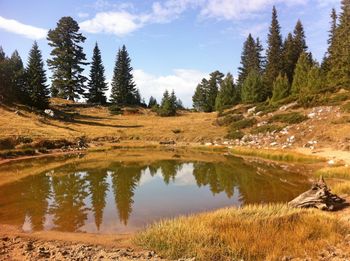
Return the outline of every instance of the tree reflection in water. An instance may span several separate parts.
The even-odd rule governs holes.
[[[143,188],[140,183],[141,177],[149,175],[150,179],[163,179],[163,186],[172,186],[178,182],[177,177],[192,174],[183,173],[183,167],[190,168],[196,184],[190,185],[199,188],[209,188],[213,196],[224,193],[228,199],[237,196],[240,203],[249,203],[287,201],[305,189],[308,185],[305,178],[296,174],[288,173],[280,168],[256,163],[248,164],[240,159],[228,156],[223,162],[203,162],[195,161],[189,162],[177,160],[161,160],[146,164],[141,162],[110,162],[103,167],[94,167],[82,164],[68,164],[39,175],[30,176],[17,181],[0,187],[0,223],[10,224],[20,226],[25,222],[30,222],[31,229],[35,231],[46,229],[52,229],[62,231],[84,231],[90,212],[97,232],[104,221],[104,213],[109,193],[112,193],[120,223],[126,226],[133,211],[134,199],[138,189]],[[171,196],[163,193],[158,197],[163,200]],[[158,190],[154,189],[151,193],[157,196]]]

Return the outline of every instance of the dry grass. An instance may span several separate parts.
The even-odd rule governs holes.
[[[250,156],[262,158],[272,160],[280,161],[293,162],[310,163],[314,163],[324,161],[326,160],[323,158],[310,155],[300,154],[302,153],[292,152],[293,151],[288,152],[280,150],[256,149],[254,149],[242,147],[235,147],[235,148],[231,150],[233,154],[246,156]]]
[[[228,208],[213,212],[167,220],[155,224],[137,235],[134,240],[137,245],[158,251],[162,255],[168,258],[195,257],[199,260],[234,260],[238,259],[251,260],[280,260],[285,256],[304,257],[302,256],[316,257],[322,249],[329,245],[336,245],[349,231],[349,227],[330,215],[314,210],[293,209],[281,204],[272,205],[253,205],[240,208]]]
[[[171,139],[176,141],[193,142],[209,141],[224,137],[226,133],[226,127],[221,127],[214,124],[216,120],[216,113],[199,113],[181,112],[179,116],[173,117],[160,117],[149,110],[140,109],[138,114],[128,115],[111,115],[106,107],[64,107],[59,99],[55,99],[54,108],[58,108],[62,113],[66,113],[68,120],[59,120],[41,116],[21,108],[7,108],[0,105],[0,139],[4,138],[25,136],[31,138],[36,141],[42,139],[66,139],[71,140],[83,136],[93,139],[104,137],[116,137],[125,140],[156,141]],[[173,129],[181,129],[181,133],[174,133]]]
[[[331,167],[323,168],[315,172],[315,176],[319,177],[322,176],[325,178],[340,179],[350,180],[350,167],[340,166],[338,167]]]
[[[345,194],[350,195],[350,181],[345,181],[341,182],[337,182],[333,187],[332,185],[332,192],[334,192],[334,193],[339,195],[343,195]]]

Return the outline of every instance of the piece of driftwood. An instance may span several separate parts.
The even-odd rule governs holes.
[[[160,141],[159,144],[162,145],[174,145],[177,143],[173,140],[169,140],[171,141]]]
[[[321,210],[332,211],[342,208],[345,204],[345,200],[334,194],[330,190],[322,177],[317,183],[313,184],[311,189],[303,193],[288,203],[288,205],[293,207],[300,208],[316,208]]]

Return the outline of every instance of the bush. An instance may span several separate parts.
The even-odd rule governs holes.
[[[308,119],[308,117],[296,112],[290,112],[292,113],[278,114],[277,114],[270,118],[269,122],[280,122],[290,124],[296,124],[304,121]]]
[[[260,112],[261,115],[265,115],[272,112],[276,111],[279,107],[279,105],[275,104],[269,104],[268,102],[264,102],[264,103],[259,104],[256,106],[255,113]]]
[[[16,144],[16,140],[13,138],[2,138],[4,139],[0,139],[0,149],[11,149],[16,148],[14,147],[18,144]]]
[[[231,129],[235,129],[236,130],[248,128],[253,126],[257,121],[255,118],[246,118],[248,119],[243,119],[232,123],[230,126]]]
[[[216,122],[218,126],[227,126],[234,122],[236,122],[242,120],[244,118],[242,114],[230,114],[223,117],[218,118]]]
[[[283,127],[276,125],[264,125],[259,127],[258,127],[251,130],[251,134],[255,134],[264,133],[270,132],[270,133],[274,131],[280,131],[285,127]]]
[[[118,115],[123,113],[121,107],[117,105],[114,104],[114,105],[109,106],[108,108],[110,113],[114,115]]]
[[[238,130],[234,129],[230,129],[228,133],[225,138],[230,139],[239,139],[243,138],[244,134],[244,133]]]

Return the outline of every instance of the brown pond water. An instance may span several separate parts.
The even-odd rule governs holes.
[[[165,218],[211,210],[229,206],[239,206],[250,203],[286,202],[307,189],[309,185],[306,177],[299,174],[287,171],[276,165],[245,161],[240,158],[216,154],[143,151],[136,152],[111,151],[107,153],[92,153],[85,156],[72,156],[44,159],[36,159],[7,164],[0,166],[0,223],[18,226],[25,231],[55,230],[59,231],[105,233],[120,233],[131,232],[142,228],[155,221]]]

